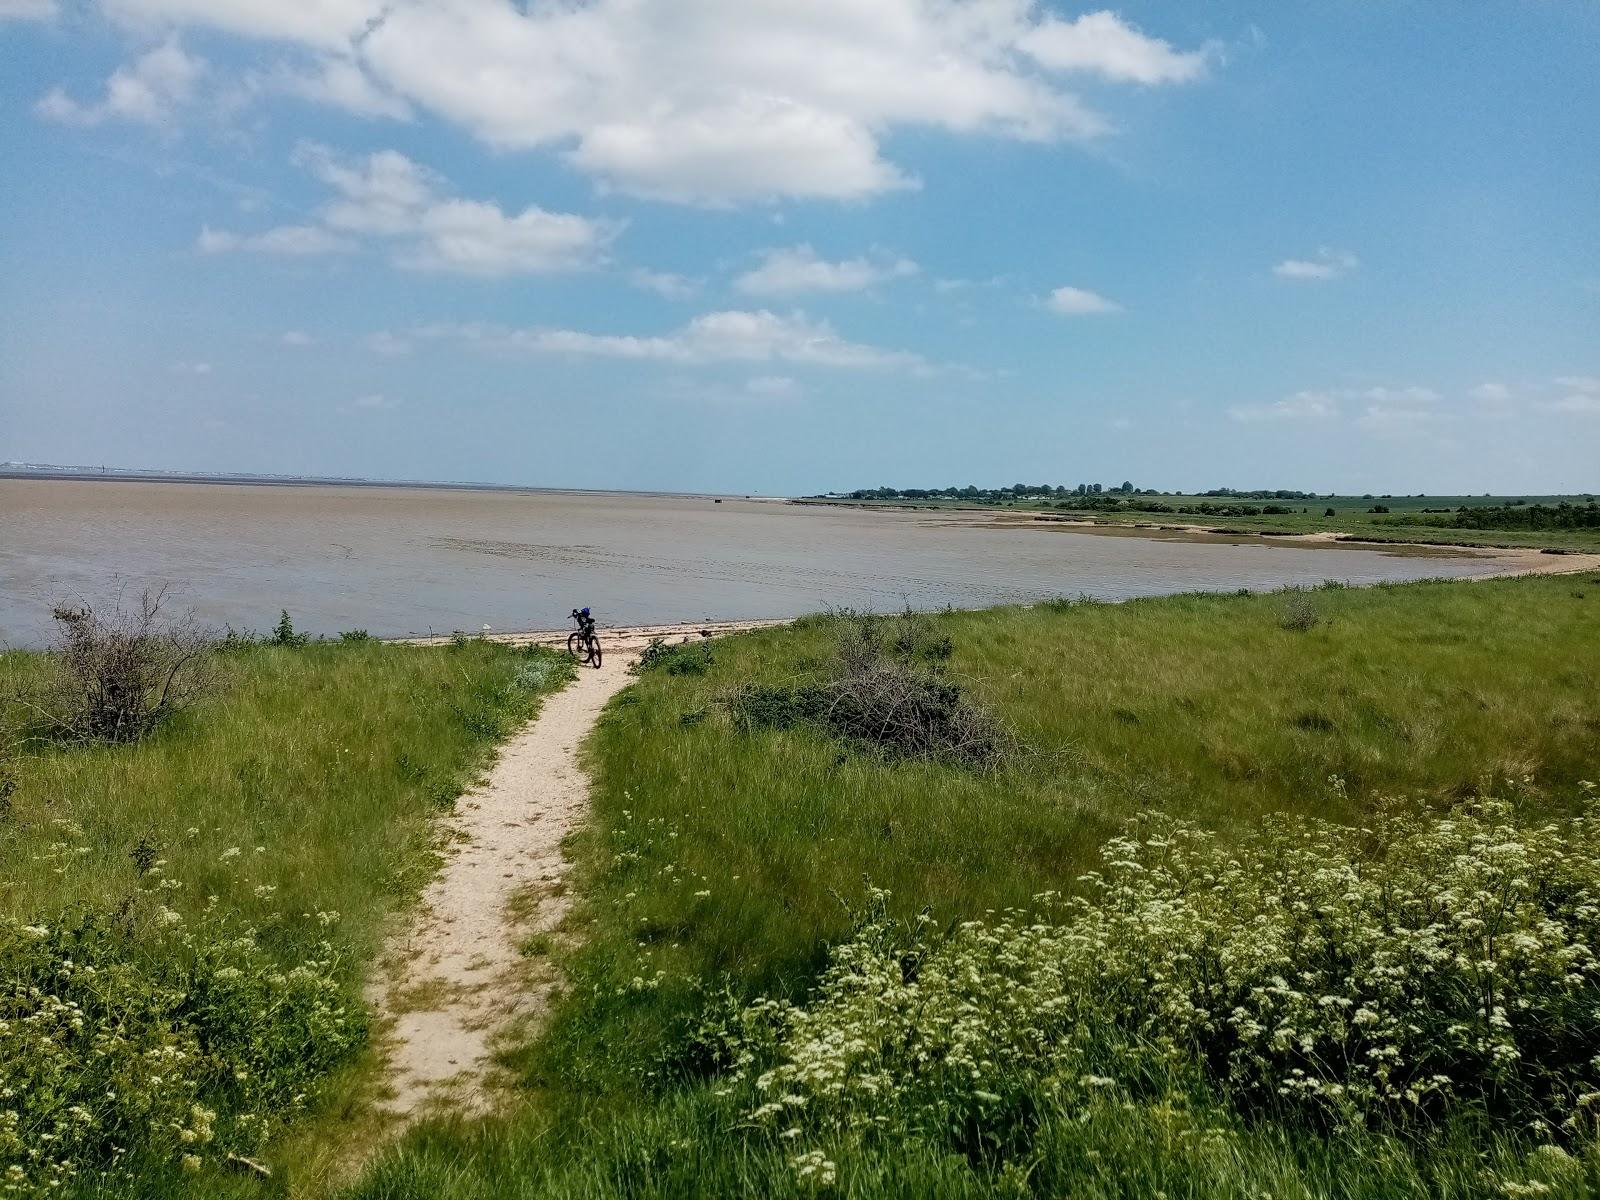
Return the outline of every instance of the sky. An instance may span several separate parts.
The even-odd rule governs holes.
[[[1129,3],[1113,10],[1017,0],[0,0],[0,461],[787,495],[882,485],[1122,482],[1166,489],[1281,487],[1379,493],[1581,492],[1600,488],[1600,11],[1592,0]]]

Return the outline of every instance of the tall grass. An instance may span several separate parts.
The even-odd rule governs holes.
[[[570,665],[543,650],[518,651],[476,640],[458,646],[419,648],[360,641],[292,647],[246,645],[215,652],[216,686],[207,697],[132,745],[60,744],[32,737],[31,712],[15,700],[46,667],[36,653],[0,654],[0,731],[0,746],[9,746],[7,802],[0,814],[0,917],[64,932],[84,922],[133,938],[125,952],[154,989],[194,988],[209,978],[173,956],[193,956],[202,967],[214,955],[195,937],[225,921],[229,939],[247,935],[261,949],[248,951],[268,985],[285,970],[313,959],[357,1012],[360,984],[397,910],[411,901],[435,867],[432,821],[489,761],[494,743],[534,711],[542,695],[569,677]],[[87,1170],[78,1186],[111,1194],[171,1195],[175,1186],[158,1162],[142,1174],[97,1183]],[[256,1191],[250,1180],[213,1172],[182,1177],[186,1193]],[[301,1146],[293,1157],[276,1159],[275,1189],[313,1172]],[[195,1006],[151,1005],[149,1020],[183,1022]],[[269,1017],[236,1015],[266,1037]],[[238,979],[231,964],[218,978]]]
[[[364,1181],[355,1196],[802,1194],[820,1187],[860,1196],[1026,1194],[1033,1174],[1045,1194],[1240,1196],[1506,1195],[1497,1179],[1573,1193],[1576,1183],[1544,1183],[1519,1146],[1464,1115],[1421,1142],[1354,1130],[1336,1141],[1286,1123],[1253,1124],[1189,1094],[1096,1108],[1040,1132],[1035,1161],[984,1171],[939,1138],[910,1136],[801,1177],[790,1154],[762,1142],[717,1093],[728,1086],[717,1034],[730,1011],[760,995],[801,1002],[854,928],[851,912],[872,883],[893,893],[888,917],[909,920],[926,908],[944,928],[1009,908],[1026,909],[1038,892],[1071,892],[1130,814],[1155,809],[1212,829],[1226,846],[1271,813],[1362,823],[1376,797],[1410,796],[1437,808],[1514,783],[1526,818],[1575,812],[1600,754],[1600,596],[1562,578],[1314,591],[1315,621],[1284,622],[1284,596],[1181,596],[1111,605],[1071,603],[934,617],[955,648],[943,669],[1026,747],[995,771],[873,754],[809,724],[755,730],[727,718],[725,698],[753,685],[790,688],[828,677],[836,632],[824,618],[727,640],[702,674],[648,672],[606,712],[590,751],[598,779],[594,824],[578,842],[583,900],[570,991],[550,1031],[521,1058],[534,1105],[508,1121],[423,1131]]]

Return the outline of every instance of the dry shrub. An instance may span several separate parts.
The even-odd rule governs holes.
[[[737,725],[745,729],[794,727],[805,723],[898,757],[943,760],[974,767],[997,766],[1012,741],[1000,721],[966,697],[961,687],[944,673],[942,663],[953,651],[949,637],[938,635],[928,617],[910,612],[894,619],[845,611],[836,614],[836,653],[829,679],[784,687],[749,685],[733,693],[727,703]]]
[[[58,604],[51,613],[58,625],[58,637],[50,652],[53,668],[38,706],[53,736],[69,739],[126,743],[136,741],[209,688],[212,678],[207,657],[213,639],[198,626],[192,614],[173,616],[167,610],[168,592],[164,589],[143,592],[136,607],[125,607],[120,598],[107,610],[98,611],[89,604]]]

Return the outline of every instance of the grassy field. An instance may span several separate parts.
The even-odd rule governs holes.
[[[1468,1104],[1426,1130],[1346,1128],[1332,1140],[1315,1124],[1252,1119],[1170,1064],[1147,1067],[1137,1088],[1059,1102],[969,1093],[1018,1116],[1016,1131],[991,1137],[971,1116],[914,1121],[893,1138],[854,1140],[821,1119],[831,1093],[796,1084],[797,1143],[761,1129],[737,1047],[762,1044],[746,1004],[761,996],[803,1003],[822,978],[844,991],[811,999],[821,1033],[793,1053],[872,1043],[905,1014],[876,1013],[865,1043],[828,1033],[827,1013],[851,1013],[880,935],[902,946],[883,962],[898,984],[907,963],[955,953],[932,942],[907,958],[907,941],[1035,908],[1038,893],[1090,891],[1101,848],[1135,812],[1159,812],[1211,831],[1225,858],[1276,813],[1370,824],[1398,796],[1438,812],[1481,791],[1515,795],[1521,822],[1580,813],[1600,758],[1600,579],[1549,577],[1269,595],[1181,596],[1108,605],[1072,603],[935,616],[933,632],[954,644],[941,676],[1012,729],[1017,747],[992,769],[890,758],[807,725],[751,730],[730,719],[729,697],[752,684],[791,690],[828,675],[839,625],[820,618],[715,643],[707,660],[651,671],[609,708],[590,751],[598,779],[594,825],[577,841],[582,900],[568,993],[548,1034],[522,1057],[528,1106],[500,1121],[422,1129],[350,1192],[352,1198],[737,1194],[895,1196],[1083,1195],[1290,1196],[1575,1195],[1596,1181],[1594,1161],[1530,1149],[1536,1139]],[[1460,828],[1417,825],[1415,870],[1472,857],[1445,847]],[[902,1113],[918,1067],[907,1062],[863,1121]],[[1242,893],[1276,870],[1279,851],[1257,851],[1259,868],[1231,870]],[[1323,840],[1300,858],[1334,864],[1344,844]],[[1296,903],[1250,895],[1264,923]],[[1003,988],[972,1010],[998,1012],[1010,1002]],[[838,978],[824,974],[842,946],[850,967]]]
[[[1130,498],[1131,503],[1157,502],[1172,508],[1238,504],[1259,507],[1273,503],[1293,511],[1270,516],[1206,515],[1071,508],[1072,496],[1046,502],[1028,499],[1013,502],[975,504],[969,501],[933,500],[847,501],[865,506],[971,508],[1007,512],[1041,512],[1095,521],[1099,524],[1132,526],[1147,524],[1235,530],[1251,533],[1300,534],[1330,531],[1363,541],[1495,547],[1521,547],[1589,552],[1600,551],[1600,531],[1589,529],[1561,530],[1490,530],[1455,527],[1449,514],[1427,513],[1426,509],[1455,509],[1462,506],[1498,506],[1521,500],[1529,504],[1582,503],[1586,497],[1532,496],[1500,497],[1482,496],[1372,497],[1338,496],[1304,500],[1265,500],[1173,494]],[[806,499],[803,503],[845,503],[823,499]],[[1390,509],[1386,514],[1371,512],[1377,505]]]
[[[165,1023],[187,1018],[207,981],[258,977],[268,996],[307,961],[325,992],[319,1002],[359,1010],[359,985],[396,910],[411,902],[435,866],[430,822],[487,763],[495,743],[537,707],[540,696],[569,677],[570,665],[545,651],[514,651],[477,640],[426,650],[367,642],[283,648],[253,644],[214,655],[217,683],[208,697],[132,745],[54,744],[29,738],[34,713],[19,701],[46,666],[43,655],[17,652],[0,655],[0,745],[11,745],[0,839],[0,915],[70,938],[61,961],[104,953],[100,976],[134,967],[158,998],[178,987],[179,1001],[148,1021],[153,1054],[174,1043]],[[330,1156],[357,1130],[340,1126],[361,1074],[346,1072],[316,1110],[324,1134],[271,1143],[265,1156],[275,1171],[269,1194],[312,1194]],[[200,1173],[176,1183],[173,1161],[131,1167],[138,1181],[109,1184],[108,1195],[260,1194],[249,1177],[218,1170],[202,1156]],[[251,1099],[211,1080],[197,1065],[194,1102],[216,1111]],[[134,1008],[107,1014],[90,979],[72,995],[115,1027],[140,1024]],[[262,1069],[287,1071],[315,1049],[309,1040],[277,1048]],[[12,923],[0,958],[14,978],[30,960]],[[245,957],[208,976],[205,969],[241,937],[249,943]],[[330,1056],[348,1064],[360,1031],[351,1030]],[[39,1046],[6,1044],[19,1070]],[[273,1023],[263,1009],[249,1020],[251,1038]],[[34,1009],[23,990],[20,1011],[0,1013],[0,1025]],[[55,1118],[43,1099],[36,1119]],[[201,1037],[223,1036],[214,1020]],[[41,1077],[40,1088],[64,1083]]]

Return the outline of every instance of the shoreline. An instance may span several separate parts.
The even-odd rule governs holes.
[[[790,624],[807,614],[797,614],[789,617],[599,626],[596,633],[604,638],[607,653],[635,653],[643,650],[653,639],[683,643]],[[1490,561],[1514,561],[1514,568],[1435,578],[1448,582],[1479,582],[1542,575],[1580,574],[1600,571],[1600,553],[1573,553],[1549,554],[1537,549],[1467,547],[1472,554],[1442,553],[1437,557],[1475,557]],[[565,647],[571,628],[490,632],[486,640],[513,646],[542,645],[557,649]],[[1389,544],[1363,542],[1330,532],[1265,536],[1267,543],[1301,543],[1325,548],[1334,542],[1356,549],[1383,549]],[[450,645],[456,635],[429,635],[378,639],[390,644],[426,646]],[[1264,536],[1210,530],[1230,538]],[[1379,586],[1369,583],[1350,585],[1359,588]],[[1016,607],[1032,608],[1037,602]],[[1428,582],[1426,578],[1410,582]]]

